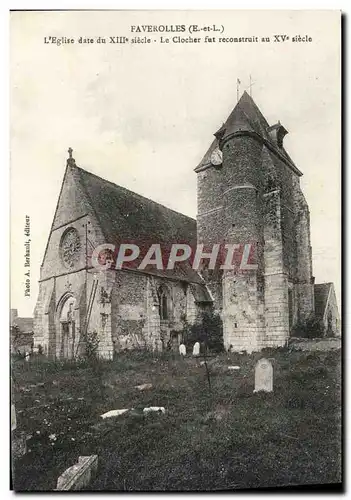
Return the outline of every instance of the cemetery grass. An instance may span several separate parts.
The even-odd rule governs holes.
[[[341,481],[341,468],[340,351],[322,352],[295,352],[280,349],[263,353],[272,360],[274,371],[274,393],[254,393],[254,365],[263,354],[222,354],[208,359],[211,386],[209,390],[205,367],[200,365],[200,360],[189,357],[182,359],[172,353],[155,356],[147,353],[124,353],[112,362],[81,363],[34,360],[30,362],[17,361],[12,363],[12,389],[17,415],[17,427],[32,435],[28,442],[29,453],[13,462],[13,486],[16,491],[53,490],[56,486],[57,478],[82,455],[98,454],[99,460],[98,475],[89,486],[89,490],[158,491],[225,490],[296,485],[336,483]],[[110,409],[135,408],[131,413],[113,418],[103,419],[99,416]],[[142,409],[148,406],[165,406],[166,415],[143,415]],[[152,383],[151,390],[139,391],[133,386],[146,383]],[[228,371],[228,365],[239,365],[241,370]]]

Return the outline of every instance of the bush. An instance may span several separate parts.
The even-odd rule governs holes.
[[[202,321],[193,325],[187,325],[187,327],[184,336],[184,342],[190,349],[196,341],[205,346],[205,348],[215,352],[221,352],[224,350],[223,341],[223,326],[222,321],[219,315],[213,312],[203,312]]]
[[[97,358],[99,342],[98,334],[95,330],[92,332],[87,332],[85,335],[85,357],[89,360],[96,360]]]
[[[317,318],[313,314],[304,322],[298,322],[293,328],[292,333],[294,337],[307,338],[319,338],[323,337],[325,333],[324,328],[323,322]]]

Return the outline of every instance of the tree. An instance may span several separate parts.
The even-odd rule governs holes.
[[[202,316],[201,321],[192,325],[187,325],[184,337],[185,344],[190,348],[196,342],[200,342],[200,343],[206,351],[209,350],[213,352],[221,352],[224,350],[223,339],[223,326],[221,318],[218,314],[212,311],[205,311]]]

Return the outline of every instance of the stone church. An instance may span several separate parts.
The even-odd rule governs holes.
[[[122,349],[137,348],[164,349],[170,341],[180,342],[185,324],[200,322],[203,312],[211,310],[219,314],[223,323],[223,339],[226,350],[253,352],[265,347],[284,346],[295,325],[305,323],[315,313],[315,288],[312,267],[309,209],[300,187],[301,172],[285,150],[283,142],[287,131],[280,122],[270,126],[250,96],[245,92],[223,125],[214,135],[215,139],[197,167],[198,203],[197,221],[154,202],[78,167],[70,153],[41,268],[39,293],[34,316],[34,341],[49,357],[70,358],[80,355],[86,332],[95,332],[99,341],[98,349],[100,357],[111,358]],[[160,243],[166,245],[185,241],[193,247],[200,243],[207,246],[220,243],[249,243],[255,245],[257,265],[255,269],[246,271],[211,269],[194,270],[188,261],[181,262],[173,269],[158,269],[151,265],[142,270],[131,268],[99,270],[92,266],[91,257],[93,249],[105,243],[120,244],[127,241]],[[338,316],[336,302],[328,299],[330,304],[335,303],[328,313],[334,335],[339,333]],[[319,313],[325,317],[325,309]]]

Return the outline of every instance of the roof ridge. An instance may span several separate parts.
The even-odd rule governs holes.
[[[254,100],[245,90],[244,92],[247,96],[254,106],[255,107],[255,111],[262,117],[264,121],[267,125],[268,127],[270,126],[268,121],[265,116],[262,112],[259,107]]]
[[[133,191],[125,187],[115,183],[107,179],[106,179],[76,165],[70,168],[75,168],[81,171],[102,181],[120,189],[122,189],[128,193],[130,193],[142,199],[152,203],[173,212],[192,221],[196,221],[196,219],[186,215],[162,204]]]

